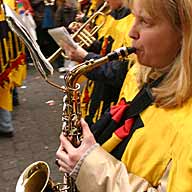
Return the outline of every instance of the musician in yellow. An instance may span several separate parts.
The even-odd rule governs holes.
[[[110,192],[182,192],[192,192],[192,154],[192,88],[192,29],[191,25],[192,21],[192,0],[131,0],[129,5],[135,17],[134,23],[128,35],[134,40],[132,44],[136,49],[138,63],[133,66],[128,73],[122,89],[121,99],[118,105],[111,108],[111,117],[116,125],[114,131],[111,119],[109,127],[100,121],[100,133],[95,131],[96,140],[100,143],[101,148],[96,142],[86,123],[82,119],[83,135],[83,139],[81,144],[78,148],[74,148],[68,140],[62,135],[60,136],[61,144],[57,154],[59,159],[60,171],[64,171],[70,173],[76,181],[77,187],[79,191]]]
[[[13,108],[12,102],[13,98],[12,97],[12,92],[15,86],[21,86],[22,82],[26,75],[25,54],[25,50],[23,42],[12,32],[8,26],[7,22],[5,21],[5,17],[3,8],[1,5],[0,18],[0,28],[2,29],[0,35],[0,40],[1,38],[0,45],[0,136],[10,137],[13,136],[14,129],[13,129],[11,117],[11,112]],[[15,1],[11,0],[6,0],[2,2],[9,4],[8,5],[15,10],[17,9],[17,5]]]
[[[82,113],[89,125],[91,125],[97,121],[107,108],[113,105],[117,102],[121,87],[129,67],[130,60],[124,60],[122,61],[116,61],[110,62],[86,74],[88,80],[82,94],[81,100],[82,108],[81,106]],[[98,58],[105,55],[110,52],[122,46],[130,46],[130,39],[127,34],[128,32],[127,28],[131,25],[133,17],[129,9],[123,5],[123,1],[107,0],[108,3],[111,10],[110,14],[106,15],[106,20],[104,24],[98,32],[97,37],[98,40],[93,43],[89,48],[85,50],[80,47],[74,49],[66,45],[64,47],[66,53],[71,59],[79,62],[83,62],[92,58]],[[102,16],[98,19],[102,20]]]
[[[81,23],[83,23],[87,21],[103,4],[104,0],[92,0],[90,1],[85,2],[87,3],[87,5],[84,9],[84,6],[80,8],[80,14],[79,12],[76,16],[76,19],[75,20]],[[82,4],[79,1],[80,5]]]

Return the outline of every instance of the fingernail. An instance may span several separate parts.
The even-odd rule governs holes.
[[[58,158],[57,160],[56,158],[55,163],[59,168],[60,166],[58,162]]]

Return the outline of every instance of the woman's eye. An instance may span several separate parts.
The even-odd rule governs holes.
[[[140,22],[141,24],[147,27],[149,27],[153,25],[154,24],[150,21],[146,19],[141,19]]]
[[[140,23],[144,24],[148,24],[147,20],[143,19],[140,19]]]

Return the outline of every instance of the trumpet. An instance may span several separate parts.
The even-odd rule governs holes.
[[[100,9],[91,16],[89,18],[73,35],[72,33],[72,38],[82,47],[86,48],[90,47],[95,40],[96,40],[94,36],[102,27],[105,23],[106,21],[106,17],[110,12],[109,6],[107,2],[104,2]],[[63,49],[61,47],[55,51],[49,58],[48,56],[48,61],[51,62],[55,60],[59,55],[62,55],[65,59],[69,59],[68,58],[65,54]],[[95,25],[95,21],[97,17],[103,17],[103,19],[101,23],[97,25]],[[90,25],[90,30],[87,30],[87,29]],[[75,24],[75,22],[72,22],[72,24]]]
[[[72,37],[75,41],[76,38],[79,43],[79,45],[83,47],[83,46],[88,47],[96,40],[94,36],[95,35],[97,31],[99,31],[101,27],[105,24],[106,20],[106,15],[110,12],[109,7],[107,2],[104,2],[103,6],[88,19],[79,29],[79,30],[72,35]],[[95,25],[90,31],[86,30],[86,28],[88,25],[92,25],[91,26],[95,24],[95,21],[98,16],[102,16],[104,18],[102,22],[98,25]]]

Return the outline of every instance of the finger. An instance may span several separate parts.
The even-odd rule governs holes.
[[[63,167],[60,166],[59,169],[60,172],[66,173],[70,173],[70,171],[69,171]]]
[[[59,159],[60,159],[65,162],[68,162],[68,156],[66,152],[63,148],[62,144],[61,144],[56,153],[56,157]]]
[[[87,123],[86,122],[82,117],[81,120],[81,124],[83,131],[83,136],[85,137],[91,134],[92,136],[92,134]]]
[[[55,163],[58,167],[60,167],[59,162],[58,164],[59,159],[57,159],[56,158]]]
[[[59,169],[60,170],[65,171],[63,172],[68,172],[68,173],[72,171],[72,168],[67,164],[60,159],[58,159]]]
[[[58,149],[57,148],[56,156],[57,154],[58,153],[60,152],[64,150],[63,149],[61,142],[60,145]]]
[[[87,144],[85,145],[89,144],[87,145],[92,145],[96,143],[96,141],[91,131],[90,130],[89,126],[88,125],[82,117],[81,119],[81,123],[83,135],[83,139],[81,147],[82,146],[83,148],[83,144]]]
[[[63,148],[68,154],[70,151],[74,151],[75,148],[73,146],[67,138],[62,134],[60,136],[60,140]]]
[[[62,168],[68,171],[72,171],[72,169],[69,162],[70,162],[69,159],[68,154],[64,151],[61,149],[63,148],[61,144],[60,146],[56,153],[57,158],[56,160],[56,164],[59,168],[62,167],[64,167]]]

